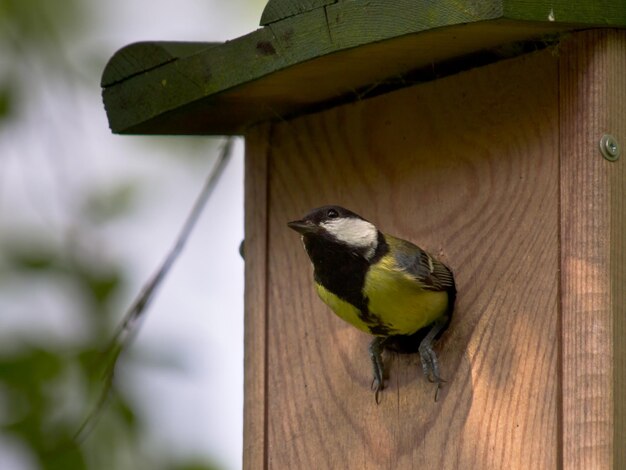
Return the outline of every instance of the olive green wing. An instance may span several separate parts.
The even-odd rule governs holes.
[[[423,289],[435,291],[455,291],[454,277],[448,267],[417,246],[407,241],[389,235],[385,235],[386,240],[391,249],[397,269],[408,275],[420,284]]]

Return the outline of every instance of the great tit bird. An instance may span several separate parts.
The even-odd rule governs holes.
[[[384,387],[383,349],[401,352],[419,352],[425,377],[437,384],[435,399],[443,382],[433,344],[446,329],[451,319],[456,293],[453,275],[448,267],[414,244],[381,232],[370,222],[351,211],[339,206],[325,206],[310,211],[304,218],[287,223],[290,228],[300,233],[306,251],[313,265],[315,287],[319,296],[339,317],[359,329],[374,336],[368,348],[374,375],[372,387],[375,391],[375,399],[378,404],[379,393]]]

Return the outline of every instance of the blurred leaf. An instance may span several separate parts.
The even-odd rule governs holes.
[[[170,470],[218,470],[219,467],[209,463],[205,462],[187,462],[189,463],[178,464],[174,465]]]
[[[111,271],[102,273],[84,270],[78,280],[83,284],[85,293],[87,293],[96,305],[102,306],[106,304],[114,293],[117,291],[121,284],[122,280],[120,276],[117,272]]]
[[[86,463],[81,451],[69,438],[64,441],[60,442],[57,450],[45,453],[41,456],[40,463],[43,470],[78,470],[87,469]]]
[[[31,245],[30,247],[16,247],[12,246],[5,251],[7,251],[6,260],[10,267],[18,271],[43,271],[58,270],[60,267],[57,255],[51,251],[41,247],[35,247]]]
[[[12,91],[10,87],[6,86],[2,86],[0,89],[0,121],[1,121],[9,117],[12,110]]]
[[[120,397],[116,401],[116,407],[119,414],[125,423],[131,427],[137,423],[136,415],[129,403],[124,400]]]
[[[61,274],[74,283],[85,296],[89,303],[89,307],[98,307],[87,311],[102,317],[102,309],[119,289],[123,282],[120,268],[111,266],[105,267],[96,259],[91,260],[87,255],[82,254],[75,250],[72,259],[60,252],[56,252],[54,247],[46,246],[46,242],[23,239],[17,242],[4,243],[2,248],[5,253],[5,262],[12,271],[17,272],[57,276]]]
[[[81,212],[89,219],[97,223],[109,222],[113,219],[118,218],[129,213],[133,206],[137,191],[137,184],[128,182],[116,186],[105,191],[93,193],[86,197]]]
[[[40,436],[43,419],[47,405],[47,396],[45,388],[46,384],[59,377],[63,370],[62,358],[44,350],[35,348],[24,350],[21,354],[0,358],[0,377],[5,386],[6,391],[9,395],[14,406],[13,411],[12,422],[6,424],[6,428],[17,434],[35,436]]]
[[[4,431],[9,432],[27,442],[40,458],[44,468],[62,468],[51,466],[57,455],[62,455],[61,462],[64,466],[70,462],[72,466],[66,468],[79,469],[85,467],[78,464],[83,460],[76,447],[71,441],[71,422],[60,425],[54,425],[48,422],[49,410],[59,404],[53,402],[50,392],[50,385],[58,380],[66,366],[65,358],[48,351],[33,346],[17,354],[0,358],[0,378],[12,404],[12,415],[8,415],[9,421],[3,425]]]
[[[97,375],[94,374],[96,365],[106,356],[101,350],[93,347],[89,347],[82,350],[77,353],[76,358],[81,369],[83,371],[87,373],[86,375],[95,377]]]
[[[34,347],[24,350],[18,354],[10,356],[0,357],[0,381],[4,382],[13,386],[18,386],[30,390],[34,387],[40,386],[42,382],[50,380],[56,377],[61,373],[63,366],[63,361],[61,357],[48,351]]]
[[[55,40],[60,32],[74,29],[80,25],[80,18],[83,14],[79,0],[0,0],[0,29],[10,30],[14,37],[21,37],[24,42],[46,43],[51,40]]]

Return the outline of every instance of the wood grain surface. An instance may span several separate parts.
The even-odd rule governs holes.
[[[267,244],[267,219],[268,215],[267,200],[267,161],[270,125],[264,124],[250,130],[246,139],[245,180],[245,239],[244,243],[245,263],[245,319],[244,342],[244,405],[243,468],[249,470],[266,468],[267,444],[266,412],[267,362]]]
[[[218,45],[220,43],[197,42],[157,41],[147,42],[133,43],[116,51],[109,61],[102,75],[101,82],[101,87],[107,87],[160,66],[197,53]]]
[[[269,0],[264,9],[262,15],[260,22],[261,25],[265,25],[315,9],[324,10],[322,7],[336,2],[338,0]]]
[[[626,169],[626,31],[590,31],[574,35],[561,47],[560,84],[561,105],[560,110],[561,186],[562,296],[563,412],[563,469],[626,469]],[[618,162],[610,162],[602,158],[598,146],[600,138],[605,133],[613,134],[621,144],[622,156]]]
[[[247,139],[248,155],[262,158],[266,149],[268,179],[266,363],[248,356],[246,366],[261,367],[267,375],[265,389],[261,389],[257,371],[245,376],[255,384],[246,389],[248,408],[257,398],[265,404],[266,467],[247,464],[246,468],[402,469],[427,468],[496,469],[507,468],[555,468],[559,460],[558,290],[559,272],[559,172],[558,57],[548,50],[272,126],[270,148],[263,139]],[[342,204],[370,219],[383,230],[415,242],[440,257],[455,272],[459,293],[457,308],[450,328],[437,347],[446,383],[438,402],[434,402],[434,387],[422,375],[418,356],[386,355],[389,376],[380,406],[375,405],[367,347],[370,338],[335,317],[313,292],[311,267],[298,237],[285,225],[311,208],[328,203]],[[259,314],[262,280],[258,275],[246,303]],[[247,445],[261,445],[260,426],[248,431]],[[252,208],[265,207],[256,190],[245,198]],[[261,214],[254,214],[250,223],[265,227]],[[245,325],[250,336],[250,328],[263,328],[257,319]],[[258,258],[248,272],[263,268]],[[250,350],[261,354],[262,347],[256,343]],[[246,257],[251,248],[246,239]]]

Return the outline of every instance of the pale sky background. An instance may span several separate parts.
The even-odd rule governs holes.
[[[121,314],[168,252],[215,159],[217,140],[208,138],[119,136],[110,133],[102,104],[99,80],[80,87],[64,82],[36,63],[4,64],[0,52],[0,67],[25,67],[30,81],[27,110],[0,131],[0,237],[19,225],[62,242],[72,228],[71,208],[80,206],[85,187],[105,190],[114,183],[127,182],[139,186],[132,217],[101,227],[90,239],[96,240],[103,260],[123,260],[130,269],[130,287],[117,302]],[[175,452],[206,455],[228,470],[241,468],[243,381],[243,263],[237,251],[243,235],[243,142],[237,142],[236,151],[185,250],[153,302],[136,343],[143,356],[158,348],[177,369],[123,367],[117,381],[134,396],[134,404],[150,425],[150,445],[166,446]],[[79,42],[63,44],[68,64],[81,69],[104,68],[105,62],[118,49],[134,41],[157,40],[220,41],[235,38],[256,29],[266,0],[86,0],[82,2],[93,20]],[[81,312],[59,292],[58,285],[25,286],[17,280],[0,286],[0,348],[11,348],[15,338],[27,338],[70,341],[80,339]],[[29,470],[33,468],[25,454],[0,437],[0,467],[4,470]],[[184,154],[190,149],[181,142],[195,139],[194,159]]]

